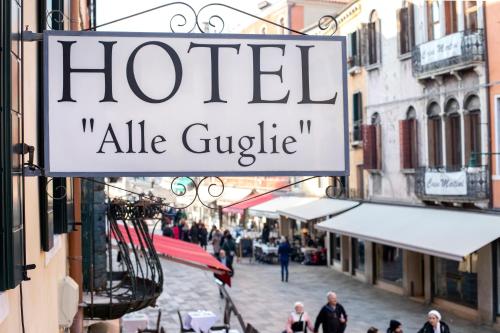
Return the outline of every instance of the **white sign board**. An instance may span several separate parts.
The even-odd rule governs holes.
[[[348,156],[345,37],[301,36],[122,33],[102,32],[65,32],[51,31],[44,34],[45,72],[45,171],[51,176],[101,175],[165,175],[346,175],[348,171]]]
[[[446,36],[437,40],[425,43],[420,46],[421,65],[426,65],[435,62],[443,60],[456,56],[460,56],[462,53],[462,49],[463,33],[460,32]]]
[[[435,172],[425,172],[425,193],[428,195],[467,195],[467,179],[465,170],[458,172],[449,172],[445,173]]]

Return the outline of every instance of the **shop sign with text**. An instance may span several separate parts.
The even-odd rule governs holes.
[[[165,175],[346,175],[348,171],[348,155],[345,37],[182,34],[172,34],[50,31],[44,34],[45,90],[45,172],[51,176],[100,175]]]

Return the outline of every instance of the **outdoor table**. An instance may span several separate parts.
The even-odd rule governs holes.
[[[217,320],[217,316],[211,311],[206,311],[200,310],[196,311],[188,312],[185,319],[185,328],[189,329],[189,328],[193,329],[196,333],[207,333]]]

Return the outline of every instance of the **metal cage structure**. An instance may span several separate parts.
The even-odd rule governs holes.
[[[90,319],[118,319],[127,313],[140,310],[149,306],[154,306],[163,289],[163,273],[159,257],[154,247],[147,221],[161,216],[161,206],[147,200],[141,200],[134,203],[122,200],[114,200],[103,207],[99,201],[92,200],[94,208],[90,213],[93,217],[106,216],[102,219],[91,219],[95,223],[88,223],[88,228],[83,222],[84,242],[84,298],[84,317]],[[95,183],[85,185],[95,187]],[[100,191],[92,191],[95,196]],[[105,208],[104,215],[102,209]]]

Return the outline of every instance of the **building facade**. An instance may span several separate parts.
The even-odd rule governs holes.
[[[352,1],[337,17],[339,34],[347,37],[349,72],[349,109],[351,141],[351,173],[349,179],[350,193],[359,193],[357,184],[363,183],[363,194],[351,197],[387,204],[387,212],[393,207],[409,206],[408,213],[421,212],[411,210],[411,206],[461,208],[479,210],[488,208],[490,197],[489,129],[488,70],[486,59],[486,37],[488,33],[484,18],[485,2],[479,1]],[[368,231],[354,237],[351,232],[328,232],[331,255],[340,259],[333,262],[333,268],[378,287],[436,305],[471,319],[491,324],[496,322],[497,298],[491,296],[498,287],[494,279],[497,262],[491,261],[497,250],[496,242],[481,244],[481,248],[459,259],[452,260],[438,253],[426,252],[392,240],[375,240]],[[357,163],[362,164],[362,172],[353,172]],[[360,119],[362,125],[359,135],[356,121]],[[356,147],[362,150],[362,158],[356,155]],[[325,33],[313,28],[310,33]],[[388,213],[387,220],[395,219]],[[336,229],[333,217],[332,230]],[[463,237],[468,238],[465,229]]]

